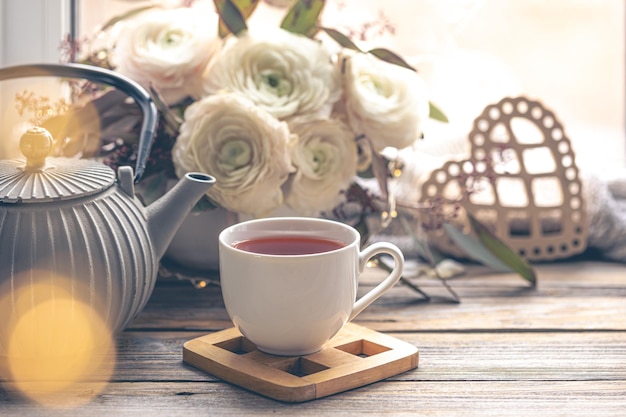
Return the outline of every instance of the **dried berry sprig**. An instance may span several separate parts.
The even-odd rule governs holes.
[[[158,173],[166,177],[175,178],[174,167],[172,162],[171,151],[175,142],[176,138],[167,132],[164,123],[160,122],[157,128],[153,145],[149,156],[147,160],[144,176],[146,177]],[[102,145],[101,150],[101,156],[105,164],[116,170],[118,167],[127,165],[134,166],[137,159],[138,144],[135,140],[133,143],[118,138]]]
[[[69,33],[62,39],[58,48],[60,55],[60,62],[65,63],[76,62],[77,57],[79,56],[82,51],[83,44],[87,41],[86,38],[82,41],[75,38]]]
[[[70,103],[66,100],[62,98],[53,101],[49,97],[38,95],[31,91],[24,90],[22,93],[16,93],[15,100],[16,109],[20,117],[24,116],[25,114],[30,113],[29,122],[37,126],[41,125],[47,119],[61,115],[68,111],[70,107]]]
[[[395,35],[396,31],[396,27],[389,18],[385,15],[383,11],[379,9],[377,19],[362,23],[360,27],[349,32],[349,36],[362,41],[366,41],[373,38],[382,36],[386,34]]]

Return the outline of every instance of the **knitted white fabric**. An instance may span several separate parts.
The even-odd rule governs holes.
[[[583,177],[583,187],[589,222],[588,247],[597,250],[605,259],[621,262],[626,262],[626,171],[616,174],[612,174],[609,178],[596,175]]]

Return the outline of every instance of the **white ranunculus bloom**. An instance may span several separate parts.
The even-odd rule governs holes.
[[[352,133],[343,122],[333,119],[325,119],[295,123],[290,126],[292,131],[295,135],[291,145],[291,157],[296,170],[285,186],[286,204],[299,213],[305,215],[316,215],[323,211],[333,209],[341,200],[341,191],[346,190],[356,174],[357,164],[357,147]]]
[[[386,147],[404,148],[420,138],[422,125],[429,116],[429,104],[425,82],[416,72],[383,61],[370,55],[361,53],[346,57],[344,81],[345,96],[345,108],[351,128],[358,134],[364,134],[369,138],[376,151],[380,151]]]
[[[308,116],[329,117],[333,104],[341,97],[341,84],[339,70],[332,62],[330,54],[320,42],[280,29],[268,28],[254,34],[248,33],[242,34],[226,47],[210,65],[205,75],[204,94],[212,94],[223,90],[243,93],[256,104],[282,120],[299,116]]]
[[[398,201],[406,203],[410,205],[417,205],[421,198],[422,194],[421,186],[417,186],[417,184],[422,184],[427,181],[433,171],[443,166],[446,161],[464,159],[457,155],[435,155],[431,152],[420,149],[420,145],[424,142],[419,142],[397,152],[396,160],[401,168],[401,173],[396,182],[395,189],[395,193]],[[449,188],[448,192],[454,191]]]
[[[115,70],[131,78],[146,87],[151,84],[158,90],[168,104],[174,104],[186,96],[194,94],[201,88],[203,72],[211,58],[221,47],[221,42],[215,34],[218,17],[215,13],[208,13],[203,9],[201,14],[194,7],[189,8],[159,9],[141,14],[125,26],[112,53],[112,59]]]
[[[283,195],[281,187],[293,170],[289,154],[290,133],[286,123],[278,120],[243,96],[223,93],[201,99],[188,107],[185,112],[185,119],[172,152],[172,157],[176,172],[179,177],[190,171],[204,172],[216,177],[216,183],[206,195],[221,206],[231,211],[258,216],[263,216],[283,203]]]

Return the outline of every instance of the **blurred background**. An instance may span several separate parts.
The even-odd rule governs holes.
[[[417,68],[428,81],[431,98],[450,118],[449,125],[431,121],[423,146],[425,151],[437,153],[452,151],[464,146],[473,121],[486,105],[498,102],[502,97],[521,95],[540,101],[556,114],[573,144],[579,166],[584,170],[595,171],[626,166],[625,85],[625,0],[411,0],[328,0],[322,24],[340,29],[363,47],[386,47],[398,53]],[[59,45],[62,37],[74,28],[80,38],[88,36],[114,15],[153,2],[132,0],[0,0],[0,65],[59,60]],[[0,84],[3,145],[15,125],[14,94],[20,87],[9,88]],[[290,0],[267,0],[256,11],[251,24],[279,23]]]

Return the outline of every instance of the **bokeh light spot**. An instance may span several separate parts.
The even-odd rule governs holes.
[[[85,301],[85,293],[77,283],[42,272],[28,274],[35,278],[27,285],[23,285],[18,288],[2,287],[0,293],[5,295],[0,301],[0,314],[9,319],[0,328],[0,376],[8,389],[40,404],[52,407],[72,407],[82,405],[101,393],[110,379],[115,365],[115,346],[114,337],[94,306]]]

